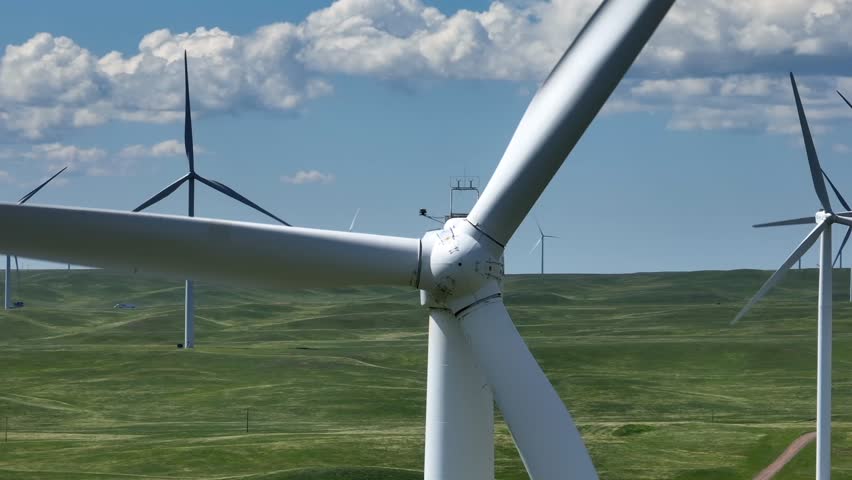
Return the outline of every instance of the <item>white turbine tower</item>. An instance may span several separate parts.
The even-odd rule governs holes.
[[[11,256],[6,254],[6,259],[4,277],[4,309],[9,310],[13,308],[11,285],[11,277],[10,273],[11,267]],[[66,166],[50,177],[33,190],[22,197],[18,202],[19,205],[23,205],[46,185],[59,175],[65,171],[68,167]],[[18,271],[18,282],[20,285],[20,278],[17,255],[15,255],[16,272]],[[11,224],[9,228],[14,228]]]
[[[98,266],[142,266],[172,275],[271,287],[326,287],[380,284],[412,287],[421,291],[421,302],[429,311],[426,427],[424,479],[492,480],[494,476],[493,404],[501,410],[529,476],[535,480],[594,479],[598,476],[570,414],[514,326],[502,299],[503,249],[670,8],[674,0],[611,0],[604,1],[540,88],[523,117],[489,183],[467,217],[448,219],[442,230],[429,232],[419,239],[171,216],[97,210],[0,205],[0,221],[20,226],[0,236],[0,248],[30,256]]]
[[[813,184],[822,207],[814,216],[755,225],[755,227],[770,227],[788,225],[817,224],[776,272],[767,280],[737,315],[732,323],[736,323],[740,319],[779,282],[791,267],[816,243],[817,239],[821,239],[819,269],[818,320],[817,409],[816,480],[830,480],[831,450],[831,359],[832,337],[832,256],[831,237],[832,223],[839,223],[852,227],[852,213],[838,190],[834,189],[847,211],[837,213],[833,212],[824,180],[827,176],[820,165],[794,76],[791,72],[790,78],[802,131]]]
[[[544,263],[545,241],[546,238],[551,238],[558,239],[558,236],[549,235],[545,235],[536,217],[535,222],[537,227],[540,235],[538,241],[534,245],[530,251],[531,255],[540,244],[541,248],[541,261],[540,265],[541,269],[540,272],[543,276],[544,272]]]
[[[187,56],[184,51],[185,89],[185,149],[190,171],[132,211],[139,212],[155,204],[168,196],[180,187],[183,183],[188,182],[189,191],[188,202],[188,217],[195,217],[195,181],[197,180],[211,188],[252,208],[286,226],[290,226],[288,223],[262,208],[224,184],[214,180],[209,180],[196,173],[194,163],[194,150],[192,130],[188,75]],[[185,280],[185,335],[183,347],[189,349],[194,347],[194,289],[193,280]]]

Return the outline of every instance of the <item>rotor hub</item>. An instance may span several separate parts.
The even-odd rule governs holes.
[[[424,294],[422,303],[431,307],[446,308],[456,313],[479,300],[501,294],[504,271],[502,248],[481,232],[475,229],[466,219],[458,218],[448,220],[441,230],[429,232],[422,238],[423,252],[421,259],[421,274],[420,287]]]
[[[833,216],[831,212],[827,212],[824,210],[819,210],[815,215],[815,220],[817,224],[821,223],[826,220]]]

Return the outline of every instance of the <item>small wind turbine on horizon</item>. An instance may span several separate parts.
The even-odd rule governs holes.
[[[832,337],[832,258],[831,235],[833,222],[852,227],[852,212],[845,200],[829,179],[828,181],[846,211],[834,213],[832,209],[824,180],[829,178],[820,165],[794,76],[791,72],[790,77],[814,188],[822,208],[813,216],[754,225],[755,228],[810,224],[817,224],[776,272],[767,280],[736,316],[732,324],[738,321],[781,280],[787,271],[821,238],[819,270],[818,316],[817,414],[816,465],[816,480],[826,480],[830,478],[831,458],[831,359]],[[848,230],[842,245],[849,239]]]
[[[532,254],[537,247],[541,246],[540,253],[541,253],[540,274],[544,275],[544,266],[545,244],[545,238],[552,238],[557,239],[560,237],[551,235],[546,235],[543,231],[536,217],[534,215],[535,222],[538,229],[540,235],[538,240],[531,249],[529,253]]]
[[[355,226],[356,222],[357,219],[360,212],[360,208],[361,207],[357,208],[352,220],[350,226],[348,230],[350,232],[352,232]]]
[[[153,205],[167,197],[185,183],[188,183],[188,217],[195,217],[195,180],[250,207],[286,226],[291,225],[264,209],[229,187],[218,181],[206,179],[195,171],[194,154],[188,74],[187,54],[184,50],[185,96],[185,122],[184,143],[189,169],[188,173],[177,180],[133,210],[133,212],[139,212]],[[194,348],[194,286],[192,280],[185,280],[185,335],[183,348]]]
[[[10,273],[11,267],[11,256],[7,254],[4,278],[4,309],[9,310],[14,307],[11,296],[11,277]],[[23,205],[38,192],[55,178],[66,170],[69,166],[66,166],[50,177],[34,189],[19,199],[18,204]],[[18,272],[17,277],[18,284],[20,285],[20,271],[18,263],[18,256],[14,254],[16,270]]]

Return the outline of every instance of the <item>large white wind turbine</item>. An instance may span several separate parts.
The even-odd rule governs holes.
[[[534,245],[530,251],[530,255],[537,247],[541,246],[541,270],[540,272],[543,276],[544,272],[544,262],[545,240],[547,238],[553,238],[558,239],[559,237],[551,235],[545,235],[536,217],[535,222],[537,227],[540,235],[538,241]]]
[[[289,227],[288,223],[252,202],[226,185],[214,180],[209,180],[196,173],[194,163],[194,152],[191,117],[187,57],[184,50],[185,90],[185,148],[189,169],[188,173],[177,180],[132,211],[139,212],[155,204],[168,196],[180,187],[183,183],[188,182],[188,217],[195,217],[195,180],[258,211],[284,225]],[[188,349],[194,347],[194,289],[192,280],[185,280],[185,335],[183,347]]]
[[[6,259],[4,277],[4,309],[8,310],[13,308],[11,285],[11,277],[10,273],[11,267],[11,256],[7,254]],[[18,202],[19,205],[23,205],[46,185],[59,175],[65,171],[68,167],[66,166],[50,177],[34,189],[22,197]],[[17,255],[15,255],[16,270],[19,272]],[[14,225],[9,224],[8,227],[10,229],[14,228]],[[20,277],[18,274],[18,282],[20,285]]]
[[[605,0],[547,78],[529,105],[488,185],[466,218],[449,219],[441,230],[429,232],[419,239],[182,217],[67,208],[0,205],[0,221],[20,225],[14,231],[0,235],[0,248],[36,257],[100,266],[140,266],[175,275],[269,287],[322,287],[374,284],[409,286],[421,290],[421,303],[429,309],[426,428],[424,474],[426,480],[492,480],[494,476],[493,403],[501,410],[528,473],[533,480],[594,479],[598,476],[571,416],[516,329],[502,300],[503,249],[545,188],[596,115],[672,5],[673,0]]]
[[[792,225],[817,224],[776,272],[767,280],[736,316],[733,323],[738,321],[783,278],[787,271],[821,238],[819,270],[818,319],[817,410],[816,480],[826,480],[830,479],[831,451],[831,358],[832,336],[832,256],[831,237],[832,223],[838,223],[852,227],[852,212],[838,191],[834,189],[847,211],[837,213],[833,212],[824,180],[827,176],[821,168],[793,73],[790,78],[800,122],[813,185],[822,207],[814,216],[755,225],[756,228]]]

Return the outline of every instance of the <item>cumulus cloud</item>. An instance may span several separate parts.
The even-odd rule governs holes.
[[[35,163],[47,173],[52,173],[63,167],[69,167],[67,173],[62,177],[87,176],[123,176],[133,173],[139,165],[140,160],[146,158],[184,155],[183,144],[175,140],[168,140],[152,145],[130,145],[113,152],[97,147],[85,147],[60,143],[44,143],[0,149],[0,160],[25,161]],[[0,183],[9,178],[0,178]]]
[[[118,156],[124,158],[131,158],[185,156],[185,150],[184,143],[174,139],[170,139],[148,146],[140,144],[129,145],[119,151]],[[204,148],[198,145],[194,145],[193,147],[196,154],[205,152]]]
[[[152,31],[140,39],[136,52],[112,51],[100,57],[69,38],[40,32],[21,45],[8,45],[0,61],[0,135],[37,143],[56,141],[69,129],[92,127],[114,120],[137,122],[173,122],[183,117],[182,54],[188,49],[195,112],[200,115],[241,110],[288,111],[301,108],[312,99],[333,93],[334,76],[353,75],[405,81],[423,78],[540,82],[600,2],[596,0],[530,0],[522,2],[494,2],[481,11],[461,10],[448,14],[420,0],[339,0],[296,23],[274,22],[240,35],[214,27],[200,27],[191,32]],[[827,86],[848,82],[843,76],[852,74],[847,60],[852,50],[846,27],[852,20],[852,0],[749,0],[683,0],[677,3],[640,57],[609,111],[664,110],[672,112],[671,128],[740,128],[782,131],[790,96],[779,91],[786,69],[797,70],[806,84]],[[756,103],[755,113],[745,111],[744,97]],[[815,116],[831,118],[830,111]]]
[[[315,183],[326,184],[334,182],[335,178],[333,174],[325,173],[315,170],[300,170],[291,176],[281,176],[280,180],[285,183],[298,185],[303,184]]]
[[[45,165],[46,169],[52,171],[67,166],[70,174],[83,174],[93,176],[105,176],[113,173],[113,165],[107,159],[107,151],[94,147],[88,148],[58,143],[33,144],[28,151],[24,151],[17,153],[20,157],[41,162]]]

